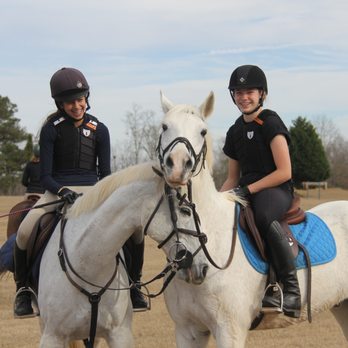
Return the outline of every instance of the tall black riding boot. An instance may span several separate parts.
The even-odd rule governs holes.
[[[144,311],[148,309],[148,304],[140,290],[141,289],[140,282],[141,277],[144,258],[144,239],[140,244],[136,244],[130,237],[125,244],[126,248],[129,255],[127,264],[129,276],[134,283],[136,283],[135,287],[131,288],[130,293],[131,298],[133,307],[133,311],[137,312],[140,311]]]
[[[287,238],[283,229],[278,221],[273,221],[266,236],[266,239],[270,254],[271,261],[275,270],[275,271],[283,286],[283,311],[285,315],[296,318],[300,318],[301,306],[301,297],[294,257]],[[263,308],[274,307],[274,298],[266,296],[265,297],[262,304]]]
[[[16,291],[18,292],[16,295],[14,307],[14,316],[22,318],[34,315],[33,314],[33,309],[31,303],[31,294],[29,290],[25,290],[27,286],[27,251],[23,250],[18,247],[17,243],[15,243],[14,252],[14,269],[15,267],[14,275],[16,286]]]

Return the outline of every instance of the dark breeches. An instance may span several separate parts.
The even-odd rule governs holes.
[[[279,187],[265,189],[257,193],[252,195],[250,200],[251,204],[254,214],[256,224],[264,239],[271,223],[276,220],[279,221],[289,209],[291,205],[293,197],[292,193],[287,189]]]

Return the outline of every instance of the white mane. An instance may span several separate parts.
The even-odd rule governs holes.
[[[68,217],[72,218],[91,211],[97,207],[109,197],[117,188],[139,180],[151,180],[159,177],[154,172],[152,168],[156,164],[153,162],[148,162],[128,167],[115,173],[114,173],[103,179],[90,188],[81,198],[77,200],[68,212]]]

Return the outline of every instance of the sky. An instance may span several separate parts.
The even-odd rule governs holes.
[[[331,119],[343,137],[348,139],[348,114],[346,89],[348,78],[348,0],[269,0],[265,1],[255,0],[125,0],[2,0],[0,14],[0,95],[8,97],[18,108],[16,116],[29,133],[36,135],[45,117],[56,109],[50,94],[49,81],[54,72],[63,67],[75,67],[83,72],[91,87],[90,112],[109,127],[112,145],[125,138],[125,115],[136,104],[144,110],[154,111],[159,122],[163,115],[160,102],[160,90],[175,103],[201,105],[211,90],[215,95],[215,106],[213,114],[208,120],[209,130],[215,138],[222,138],[240,113],[231,101],[227,86],[231,73],[238,65],[251,64],[260,66],[266,72],[269,92],[265,107],[276,111],[289,128],[299,115],[313,122],[319,117]]]

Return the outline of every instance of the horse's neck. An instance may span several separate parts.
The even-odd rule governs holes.
[[[107,266],[121,248],[127,239],[135,232],[140,229],[142,204],[147,199],[149,188],[146,187],[146,182],[141,184],[135,183],[121,188],[117,190],[93,212],[86,213],[76,218],[72,218],[67,225],[65,235],[66,243],[69,254],[74,254],[76,259],[89,259],[101,266]]]
[[[231,228],[234,218],[234,203],[226,198],[225,194],[217,191],[215,185],[214,181],[208,169],[207,168],[203,168],[199,175],[193,178],[192,183],[192,193],[193,201],[197,207],[198,212],[202,221],[209,229],[214,231],[212,235],[216,236],[221,233],[224,234],[226,230]],[[218,230],[213,227],[218,221],[222,227]]]
[[[200,232],[207,234],[207,242],[206,247],[210,255],[219,266],[225,265],[230,254],[232,246],[233,228],[235,221],[235,202],[228,199],[226,193],[216,191],[214,182],[207,168],[197,176],[192,179],[193,202],[196,206],[196,210],[199,216],[200,224]],[[247,261],[244,256],[240,244],[237,242],[234,250],[233,265],[228,268],[235,270],[245,266]],[[216,268],[212,267],[214,273],[219,272]]]
[[[212,177],[208,169],[203,167],[198,175],[192,178],[192,194],[193,202],[199,205],[203,210],[204,206],[208,208],[211,204],[210,199],[218,199],[220,195],[217,191]]]

